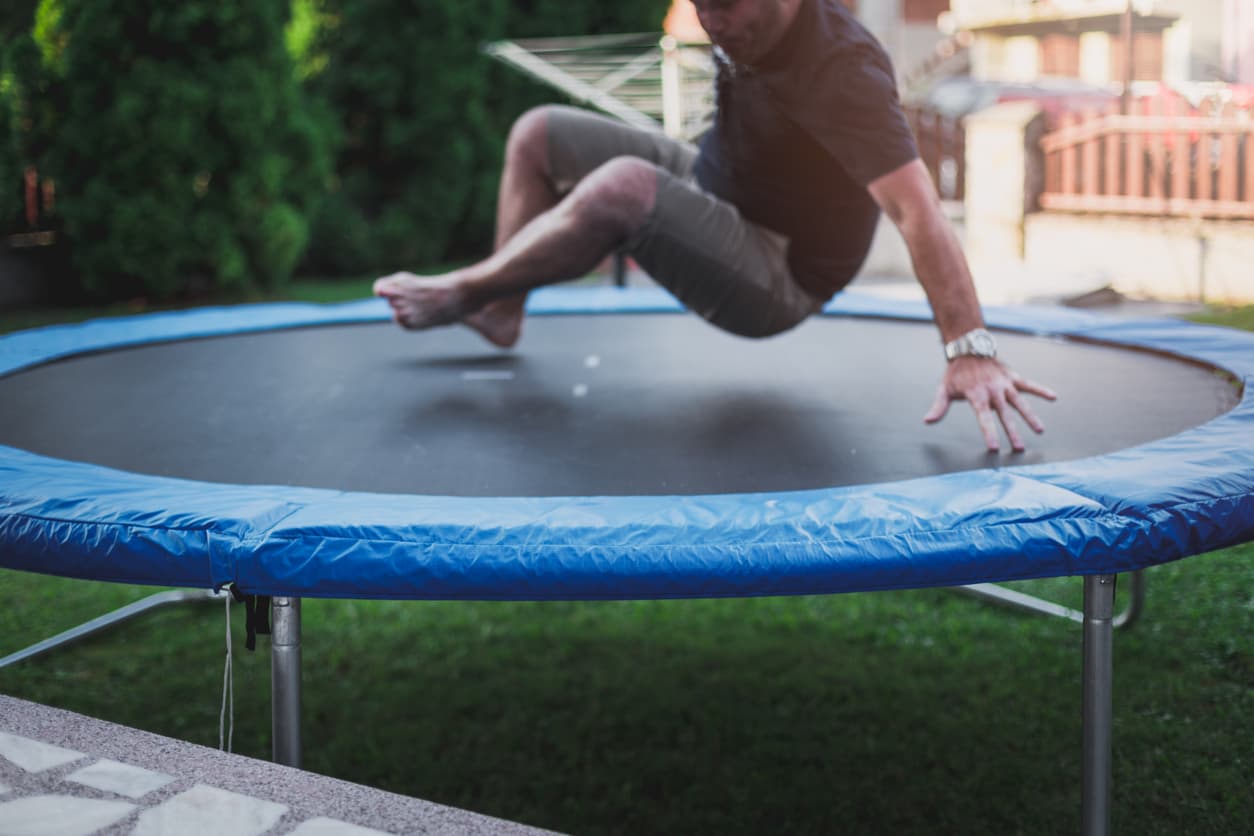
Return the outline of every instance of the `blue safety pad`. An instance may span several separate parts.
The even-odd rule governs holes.
[[[219,587],[229,582],[255,594],[404,599],[614,599],[804,594],[954,585],[1053,576],[1126,572],[1254,538],[1254,334],[1169,320],[1119,321],[1065,309],[988,308],[990,327],[1079,337],[1163,351],[1221,367],[1246,385],[1236,409],[1196,429],[1118,453],[1067,463],[968,472],[892,483],[798,492],[676,497],[461,498],[370,494],[286,487],[221,485],[153,477],[47,458],[0,445],[0,566],[66,576],[174,586]],[[180,338],[321,324],[387,320],[385,304],[369,300],[341,305],[260,305],[158,314],[41,329],[0,337],[0,370],[9,371],[85,351]],[[680,311],[663,291],[559,288],[532,294],[528,310],[537,314]],[[832,314],[929,320],[928,307],[846,292],[825,309]]]

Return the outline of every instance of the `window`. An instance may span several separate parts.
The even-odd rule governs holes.
[[[950,10],[950,0],[903,0],[903,8],[902,12],[904,21],[908,23],[921,23],[934,24],[941,13]]]
[[[1161,32],[1137,32],[1134,37],[1133,80],[1160,81],[1163,76],[1163,40]],[[1125,51],[1123,39],[1117,36],[1111,38],[1111,78],[1120,82],[1125,76]]]
[[[1043,75],[1075,78],[1080,75],[1080,45],[1078,36],[1062,33],[1054,33],[1043,36],[1040,40],[1040,68]]]

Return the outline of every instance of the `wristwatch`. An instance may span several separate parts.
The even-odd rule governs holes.
[[[944,351],[947,361],[952,361],[958,357],[969,356],[988,358],[996,358],[996,343],[992,335],[985,328],[977,328],[962,335],[944,345]]]

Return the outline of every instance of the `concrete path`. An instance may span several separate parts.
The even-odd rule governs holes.
[[[10,697],[0,696],[0,836],[91,836],[95,834],[132,834],[136,836],[281,836],[375,836],[388,833],[481,836],[524,836],[546,832],[525,826],[199,746]]]

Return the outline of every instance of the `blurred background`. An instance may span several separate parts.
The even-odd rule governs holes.
[[[622,4],[574,0],[444,2],[440,0],[285,0],[165,3],[136,0],[13,0],[0,8],[0,226],[6,245],[0,272],[24,275],[9,295],[33,301],[133,298],[172,300],[273,290],[295,275],[343,276],[411,268],[483,253],[490,245],[497,176],[508,126],[519,113],[554,94],[481,54],[484,43],[511,36],[658,30],[668,0]]]
[[[428,270],[482,256],[490,246],[500,159],[511,120],[539,102],[571,101],[689,139],[705,128],[711,107],[709,47],[687,0],[5,0],[0,6],[0,331],[129,310],[261,299],[339,300],[368,294],[372,277],[399,269]],[[1011,617],[933,589],[897,593],[714,601],[491,603],[308,600],[305,605],[307,769],[570,833],[1072,833],[1077,809],[1078,633],[1069,622]],[[1132,299],[1189,306],[1194,317],[1254,330],[1254,0],[986,0],[848,0],[892,55],[920,149],[969,254],[984,300],[1095,303]],[[1250,755],[1254,750],[1254,547],[1249,544],[1154,569],[1147,623],[1117,641],[1116,822],[1123,833],[1245,834],[1254,815]],[[219,609],[170,608],[72,649],[0,671],[0,692],[210,746],[217,742],[222,675]],[[0,572],[0,657],[151,592],[147,588]],[[269,757],[269,659],[239,654],[238,752]],[[903,243],[886,224],[858,281],[859,290],[917,294]],[[1026,582],[1022,590],[1079,606],[1074,578]]]
[[[690,139],[706,127],[711,104],[709,47],[688,0],[612,4],[590,0],[283,0],[165,4],[149,0],[9,0],[0,14],[0,306],[87,304],[122,299],[138,306],[278,295],[293,277],[327,280],[431,268],[479,257],[488,251],[502,148],[511,121],[527,108],[545,101],[574,101]],[[1254,4],[1247,0],[844,0],[890,50],[923,155],[965,243],[986,300],[1016,301],[1100,290],[1171,301],[1254,302],[1254,281],[1243,268],[1254,258]],[[888,227],[864,268],[867,278],[910,278],[903,244]]]

